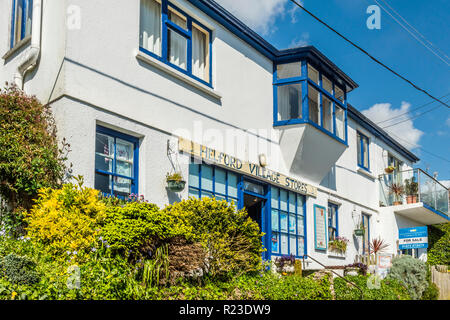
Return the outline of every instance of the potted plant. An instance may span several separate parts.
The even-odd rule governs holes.
[[[354,231],[355,236],[363,236],[365,232],[365,229],[363,223],[360,223],[359,225]]]
[[[405,181],[405,185],[406,199],[408,204],[415,203],[417,203],[418,193],[418,184],[415,180],[415,177],[411,177],[410,179],[406,179]]]
[[[345,254],[347,249],[347,244],[348,246],[349,241],[347,238],[337,236],[333,241],[332,239],[329,243],[329,246],[330,250],[341,254]]]
[[[395,183],[392,183],[389,187],[390,193],[394,195],[394,200],[393,205],[400,205],[403,203],[402,198],[402,197],[404,193],[404,189],[403,185]]]
[[[389,167],[385,168],[385,173],[389,174],[395,171],[395,167],[391,166],[387,166]]]
[[[379,253],[384,252],[385,249],[389,247],[389,244],[385,243],[385,241],[380,238],[376,238],[369,242],[370,253],[373,253],[376,257],[378,254]]]
[[[168,189],[174,192],[180,192],[183,190],[184,190],[186,182],[183,178],[183,176],[178,172],[174,172],[176,173],[166,175],[166,178]]]

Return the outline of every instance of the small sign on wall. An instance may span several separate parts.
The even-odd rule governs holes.
[[[315,243],[315,249],[318,250],[322,250],[326,251],[327,249],[327,226],[326,211],[325,207],[324,207],[318,205],[314,205],[314,221]]]

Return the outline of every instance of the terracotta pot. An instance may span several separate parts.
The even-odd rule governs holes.
[[[385,168],[385,173],[389,174],[393,172],[395,170],[393,169]]]
[[[404,203],[401,201],[394,201],[393,204],[394,206],[401,205]]]
[[[406,198],[407,204],[417,203],[417,196],[415,195],[408,195]]]

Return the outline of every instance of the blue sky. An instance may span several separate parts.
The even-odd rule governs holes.
[[[314,45],[347,74],[359,84],[358,88],[349,94],[349,102],[376,122],[383,121],[399,115],[432,101],[429,97],[418,91],[377,64],[332,32],[287,0],[215,0],[240,18],[276,47],[280,49],[301,45]],[[366,12],[369,5],[376,5],[374,0],[301,0],[305,7],[380,60],[436,97],[447,95],[443,100],[450,100],[450,58],[446,64],[422,45],[381,8],[381,30],[368,30],[366,23],[369,16]],[[401,124],[385,129],[400,138],[394,137],[406,147],[414,152],[421,160],[417,166],[432,173],[437,171],[439,180],[450,180],[450,108],[442,106],[414,120],[415,115],[437,107],[439,103],[433,103],[405,116],[381,123],[382,127],[406,120]],[[445,59],[444,54],[450,57],[450,1],[444,0],[421,1],[412,0],[377,0],[380,5],[389,10],[386,3],[394,9],[411,25],[444,53],[431,46]],[[422,149],[449,160],[445,161],[432,156]],[[417,38],[430,45],[418,35]],[[404,23],[398,16],[398,20]]]

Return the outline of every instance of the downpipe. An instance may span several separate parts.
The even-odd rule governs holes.
[[[32,28],[31,39],[31,46],[27,50],[21,59],[14,75],[14,82],[18,88],[23,90],[24,84],[24,77],[26,73],[36,67],[38,62],[41,50],[41,37],[42,15],[42,0],[34,0],[33,3]]]

